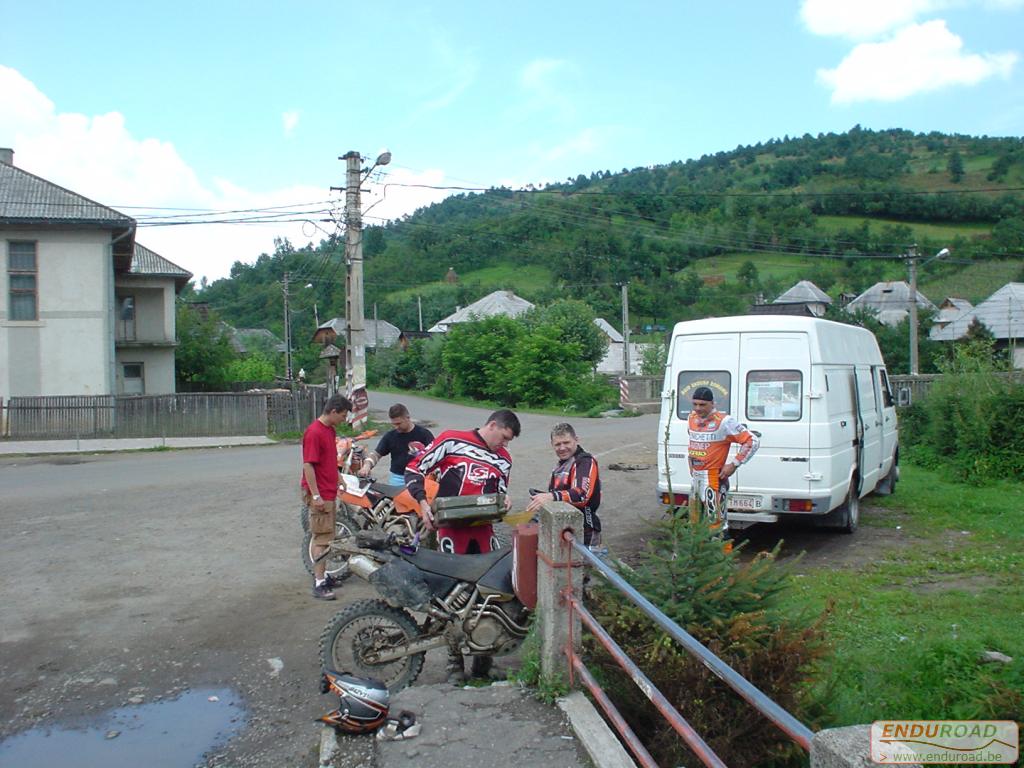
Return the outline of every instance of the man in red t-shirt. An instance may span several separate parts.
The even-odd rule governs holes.
[[[325,577],[326,561],[315,559],[325,553],[334,536],[336,503],[339,481],[335,440],[337,426],[345,422],[353,406],[345,396],[335,395],[326,401],[322,414],[307,427],[302,438],[302,457],[303,461],[301,486],[304,504],[308,505],[310,530],[313,538],[312,555],[314,559],[314,584],[312,593],[315,598],[326,600],[334,600],[333,584]]]

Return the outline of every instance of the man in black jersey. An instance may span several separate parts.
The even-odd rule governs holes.
[[[408,409],[405,405],[398,403],[390,407],[388,413],[391,424],[394,428],[383,435],[375,449],[369,455],[358,472],[359,476],[366,477],[383,456],[390,455],[390,473],[388,485],[405,485],[405,468],[411,459],[423,451],[434,439],[433,434],[426,428],[413,422]]]

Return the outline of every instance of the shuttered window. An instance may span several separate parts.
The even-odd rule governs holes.
[[[14,321],[33,321],[38,319],[37,262],[36,242],[8,241],[8,282],[9,290],[8,319]]]

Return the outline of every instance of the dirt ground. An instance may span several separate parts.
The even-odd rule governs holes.
[[[207,766],[314,766],[318,735],[312,719],[327,710],[328,700],[317,693],[319,633],[330,617],[347,600],[374,596],[368,585],[351,578],[341,589],[337,603],[314,601],[300,558],[297,488],[300,456],[298,445],[116,454],[0,459],[0,606],[0,678],[0,739],[39,725],[76,722],[114,707],[170,699],[186,689],[229,687],[245,701],[244,728],[205,758]],[[644,546],[661,511],[654,492],[656,415],[633,418],[576,421],[582,444],[598,456],[603,469],[605,542],[616,555],[628,557]],[[802,566],[859,562],[904,542],[895,526],[861,528],[853,537],[802,527],[750,532],[748,550],[770,548],[782,535],[786,553],[808,550]],[[526,488],[545,483],[553,461],[547,437],[555,417],[524,415],[522,436],[510,446],[514,461],[512,495],[517,510],[526,505]],[[448,429],[482,425],[487,411],[404,397],[416,417]],[[435,650],[428,659],[420,682],[440,682],[444,663]],[[394,398],[379,395],[373,405],[385,409]],[[612,462],[635,468],[617,471],[607,468]]]

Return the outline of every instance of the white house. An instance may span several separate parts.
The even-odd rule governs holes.
[[[597,373],[620,375],[624,373],[624,362],[625,340],[622,334],[602,318],[595,318],[595,323],[608,341],[606,353],[597,366]],[[630,342],[630,374],[637,375],[641,373],[642,353],[650,344]]]
[[[987,299],[971,309],[961,312],[957,317],[940,328],[933,328],[930,337],[939,341],[952,341],[962,338],[975,320],[981,322],[994,336],[998,345],[1010,349],[1011,363],[1014,368],[1024,368],[1024,345],[1020,341],[1024,335],[1024,283],[1007,283]]]
[[[817,317],[823,317],[827,310],[828,306],[832,304],[833,299],[810,280],[801,280],[775,299],[772,304],[783,305],[795,305],[807,307],[811,314]]]
[[[123,393],[168,393],[174,391],[174,298],[192,275],[136,242],[136,220],[14,166],[12,150],[0,148],[0,272],[6,285],[0,307],[0,398],[41,395],[103,395]]]
[[[876,283],[854,299],[846,306],[847,311],[853,312],[859,309],[867,309],[874,312],[879,322],[891,326],[897,326],[908,317],[911,304],[911,293],[909,284],[903,281],[890,281]],[[918,307],[934,311],[938,308],[918,290],[915,299]]]
[[[431,333],[446,333],[452,325],[486,318],[499,315],[518,317],[533,308],[534,304],[516,295],[511,291],[498,290],[493,292],[464,308],[460,308],[454,313],[443,319],[427,330]]]

